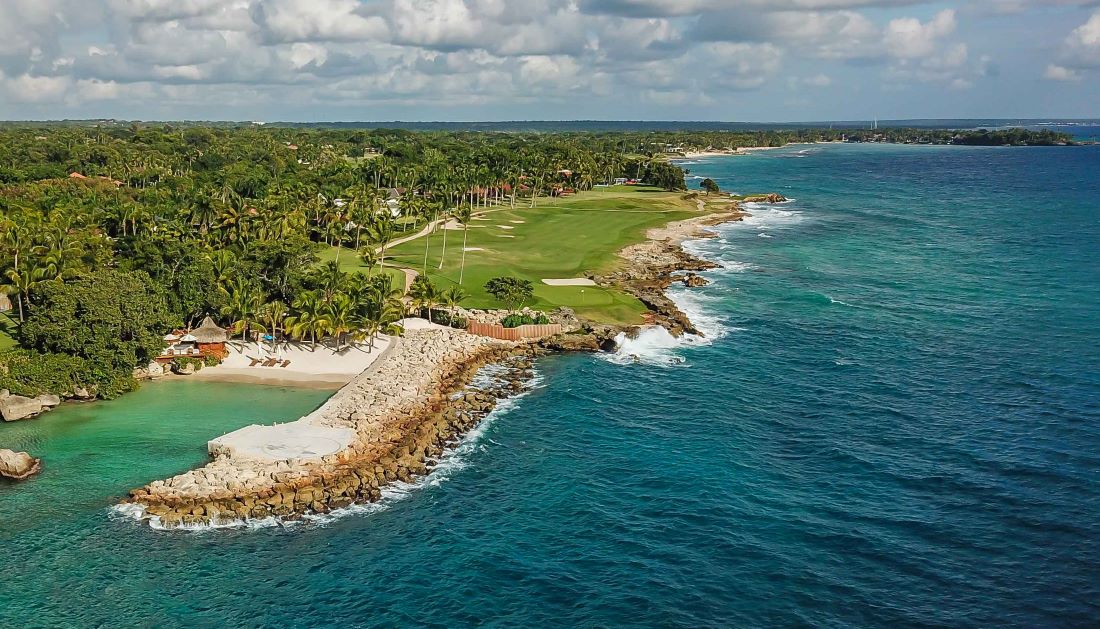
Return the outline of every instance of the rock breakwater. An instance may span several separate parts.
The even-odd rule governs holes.
[[[539,351],[533,344],[495,341],[453,329],[410,330],[388,353],[306,419],[320,426],[354,429],[355,438],[348,447],[335,454],[313,459],[266,460],[216,451],[212,462],[204,467],[132,491],[128,501],[133,512],[166,528],[211,524],[272,517],[290,519],[381,499],[383,485],[399,480],[407,482],[428,472],[450,444],[474,427],[496,406],[497,400],[523,391],[532,374],[531,357]],[[465,389],[480,368],[488,363],[503,364],[504,373],[493,386]]]

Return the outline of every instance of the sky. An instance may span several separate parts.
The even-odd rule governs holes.
[[[805,121],[926,118],[1100,118],[1100,0],[668,0],[0,0],[0,119],[112,118],[148,120],[342,121],[627,120]]]

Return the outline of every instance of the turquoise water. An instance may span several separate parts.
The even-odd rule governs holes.
[[[302,626],[791,626],[1085,626],[1100,618],[1100,314],[1100,148],[1008,149],[831,145],[804,147],[690,165],[731,191],[780,191],[797,201],[765,209],[694,248],[725,263],[708,287],[676,295],[709,334],[706,342],[674,343],[651,333],[611,357],[565,356],[540,361],[541,386],[494,417],[426,486],[392,496],[381,508],[294,528],[159,533],[107,515],[110,498],[139,483],[126,478],[95,493],[43,491],[11,508],[12,487],[0,487],[0,554],[16,569],[0,584],[0,626],[189,625]],[[127,466],[103,446],[94,465]],[[123,399],[118,409],[160,401]],[[32,493],[47,476],[13,490]],[[150,458],[179,456],[167,447]],[[186,467],[184,458],[155,464]]]

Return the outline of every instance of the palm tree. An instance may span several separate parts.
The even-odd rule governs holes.
[[[6,271],[7,285],[11,287],[11,292],[17,295],[19,318],[20,322],[24,322],[25,316],[24,299],[28,299],[31,292],[39,285],[45,274],[45,269],[37,266],[31,266],[28,270],[26,261],[24,261],[24,268],[11,268]]]
[[[448,223],[452,214],[452,210],[444,207],[441,214],[440,220],[443,230],[443,241],[441,257],[438,269],[442,270],[445,258],[448,228]]]
[[[367,275],[368,279],[370,278],[374,267],[378,262],[378,255],[376,250],[372,247],[365,247],[359,250],[359,257],[361,261],[368,268]]]
[[[438,289],[427,276],[419,275],[410,287],[409,294],[413,306],[418,310],[427,309],[428,315],[428,320],[432,321],[432,308],[439,302],[440,294]]]
[[[373,240],[380,244],[380,265],[384,267],[385,261],[385,253],[388,242],[393,239],[395,232],[395,226],[392,218],[388,215],[380,215],[375,217],[370,227],[370,233]]]
[[[303,339],[308,335],[311,339],[311,348],[315,350],[317,342],[318,333],[323,334],[328,328],[325,301],[319,291],[304,291],[297,296],[293,303],[293,314],[285,318],[286,329],[297,338]]]
[[[459,284],[463,284],[464,272],[464,264],[466,249],[468,229],[472,214],[472,210],[467,207],[457,209],[455,215],[457,220],[461,222],[463,226],[463,246],[461,255],[460,272]]]
[[[345,286],[347,279],[347,274],[343,272],[335,261],[330,261],[323,264],[318,271],[319,285],[323,292],[323,298],[326,303],[331,301],[337,292],[341,291]]]
[[[235,256],[230,250],[224,249],[220,249],[210,253],[207,257],[211,261],[218,286],[224,290],[233,277],[237,261]]]
[[[272,338],[271,344],[273,354],[275,350],[276,334],[283,325],[288,313],[286,303],[276,300],[265,304],[261,307],[259,315],[262,322]]]
[[[242,343],[246,340],[247,331],[252,327],[263,327],[256,325],[260,323],[259,313],[263,303],[263,294],[257,287],[241,277],[237,277],[225,287],[221,289],[228,298],[226,303],[221,310],[223,315],[230,317],[234,320],[234,329],[242,333]]]
[[[356,328],[355,324],[358,319],[356,313],[357,305],[354,299],[345,293],[337,293],[329,303],[326,310],[327,330],[334,338],[336,343],[336,350],[339,351],[341,346],[341,340],[345,334],[352,331]]]
[[[450,287],[442,293],[441,298],[442,303],[448,307],[449,322],[453,327],[455,315],[455,310],[458,306],[467,296],[466,292],[458,284]]]

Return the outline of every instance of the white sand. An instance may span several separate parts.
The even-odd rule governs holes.
[[[595,286],[596,282],[588,278],[568,278],[566,279],[543,279],[542,283],[552,286]]]
[[[309,343],[276,343],[274,350],[269,342],[261,344],[233,342],[227,346],[230,353],[220,366],[203,368],[189,378],[268,384],[316,384],[339,385],[349,382],[373,363],[391,342],[387,336],[379,336],[372,351],[367,343],[354,344],[337,352],[331,347],[319,343],[314,350]],[[253,358],[264,361],[274,357],[280,361],[276,366],[266,367],[261,363],[250,367]],[[286,368],[280,366],[284,360],[291,360]]]
[[[438,329],[446,330],[451,328],[442,325],[430,322],[423,318],[417,318],[411,317],[400,320],[397,323],[407,330]]]
[[[511,220],[508,222],[515,224],[523,224],[527,221],[521,220]]]
[[[483,251],[484,249],[480,247],[466,247],[465,246],[464,251],[469,252],[479,251]]]
[[[514,227],[513,226],[505,225],[499,225],[495,226],[501,229],[510,230],[514,229]]]
[[[505,238],[515,238],[515,236],[507,234],[494,234],[498,237]]]

